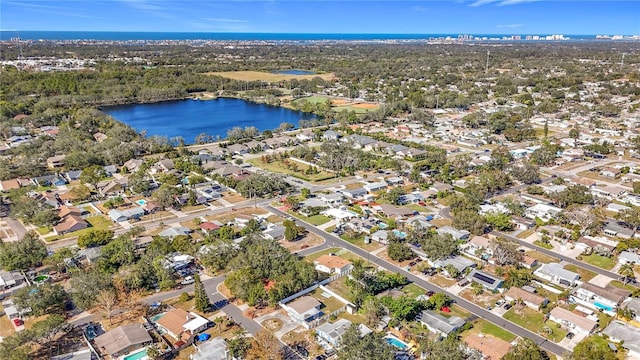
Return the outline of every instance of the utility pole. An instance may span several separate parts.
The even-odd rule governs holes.
[[[485,73],[488,73],[489,60],[490,52],[491,51],[487,50],[487,56],[485,68]]]

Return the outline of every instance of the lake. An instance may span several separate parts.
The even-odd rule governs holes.
[[[117,120],[129,125],[138,131],[146,130],[147,136],[160,135],[170,138],[180,136],[189,144],[194,143],[195,137],[202,133],[213,136],[220,135],[221,138],[226,138],[228,130],[236,126],[243,127],[254,126],[261,131],[275,129],[283,122],[291,123],[298,128],[298,121],[302,119],[306,120],[315,119],[316,115],[264,104],[259,104],[239,99],[229,98],[220,98],[213,100],[184,100],[147,104],[139,104],[105,107],[101,110]]]
[[[278,70],[273,72],[277,74],[288,75],[315,75],[316,73],[312,71],[295,69],[291,69],[287,70]]]

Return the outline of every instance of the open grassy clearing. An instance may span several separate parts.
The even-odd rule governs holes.
[[[586,282],[587,282],[596,276],[596,274],[588,270],[576,266],[572,264],[570,264],[565,266],[564,265],[564,269],[577,273],[580,275],[580,280]]]
[[[605,269],[609,270],[613,268],[614,267],[616,262],[612,259],[613,258],[603,256],[596,254],[592,254],[587,256],[583,255],[581,256],[583,261],[592,265]]]
[[[561,340],[566,336],[567,332],[563,329],[557,323],[550,321],[545,322],[545,317],[542,313],[527,307],[518,310],[514,307],[504,314],[504,318],[540,335],[545,336],[553,342],[557,342]],[[551,331],[551,333],[545,332],[547,328]]]
[[[545,254],[535,251],[529,251],[525,253],[525,254],[530,257],[537,260],[541,263],[545,263],[558,262],[559,260],[555,258]]]
[[[235,80],[246,81],[259,81],[276,82],[295,79],[300,80],[310,80],[316,77],[319,77],[326,81],[331,80],[335,78],[335,74],[331,73],[306,75],[301,75],[281,74],[256,71],[229,71],[227,72],[211,72],[205,73],[205,75],[218,76]]]
[[[478,334],[483,334],[490,335],[503,340],[510,342],[516,338],[516,336],[506,330],[487,321],[483,319],[478,319],[472,322],[473,328],[467,331],[463,332],[462,336],[464,337],[469,335]]]
[[[271,172],[279,173],[293,176],[306,181],[315,182],[330,179],[335,177],[335,174],[322,170],[316,174],[305,174],[305,172],[309,167],[308,165],[289,159],[287,161],[297,164],[299,170],[295,171],[286,167],[281,161],[272,161],[268,163],[263,162],[260,158],[254,158],[247,161],[254,166],[264,169]]]

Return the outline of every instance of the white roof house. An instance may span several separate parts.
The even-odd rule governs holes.
[[[574,286],[579,279],[580,275],[571,271],[565,269],[558,263],[551,263],[543,265],[534,272],[535,275],[548,281],[555,284],[564,286],[568,287],[570,286]]]

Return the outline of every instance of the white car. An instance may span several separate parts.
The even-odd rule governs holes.
[[[183,279],[183,280],[180,284],[182,285],[186,285],[193,284],[195,281],[193,277],[192,276],[188,276]]]

